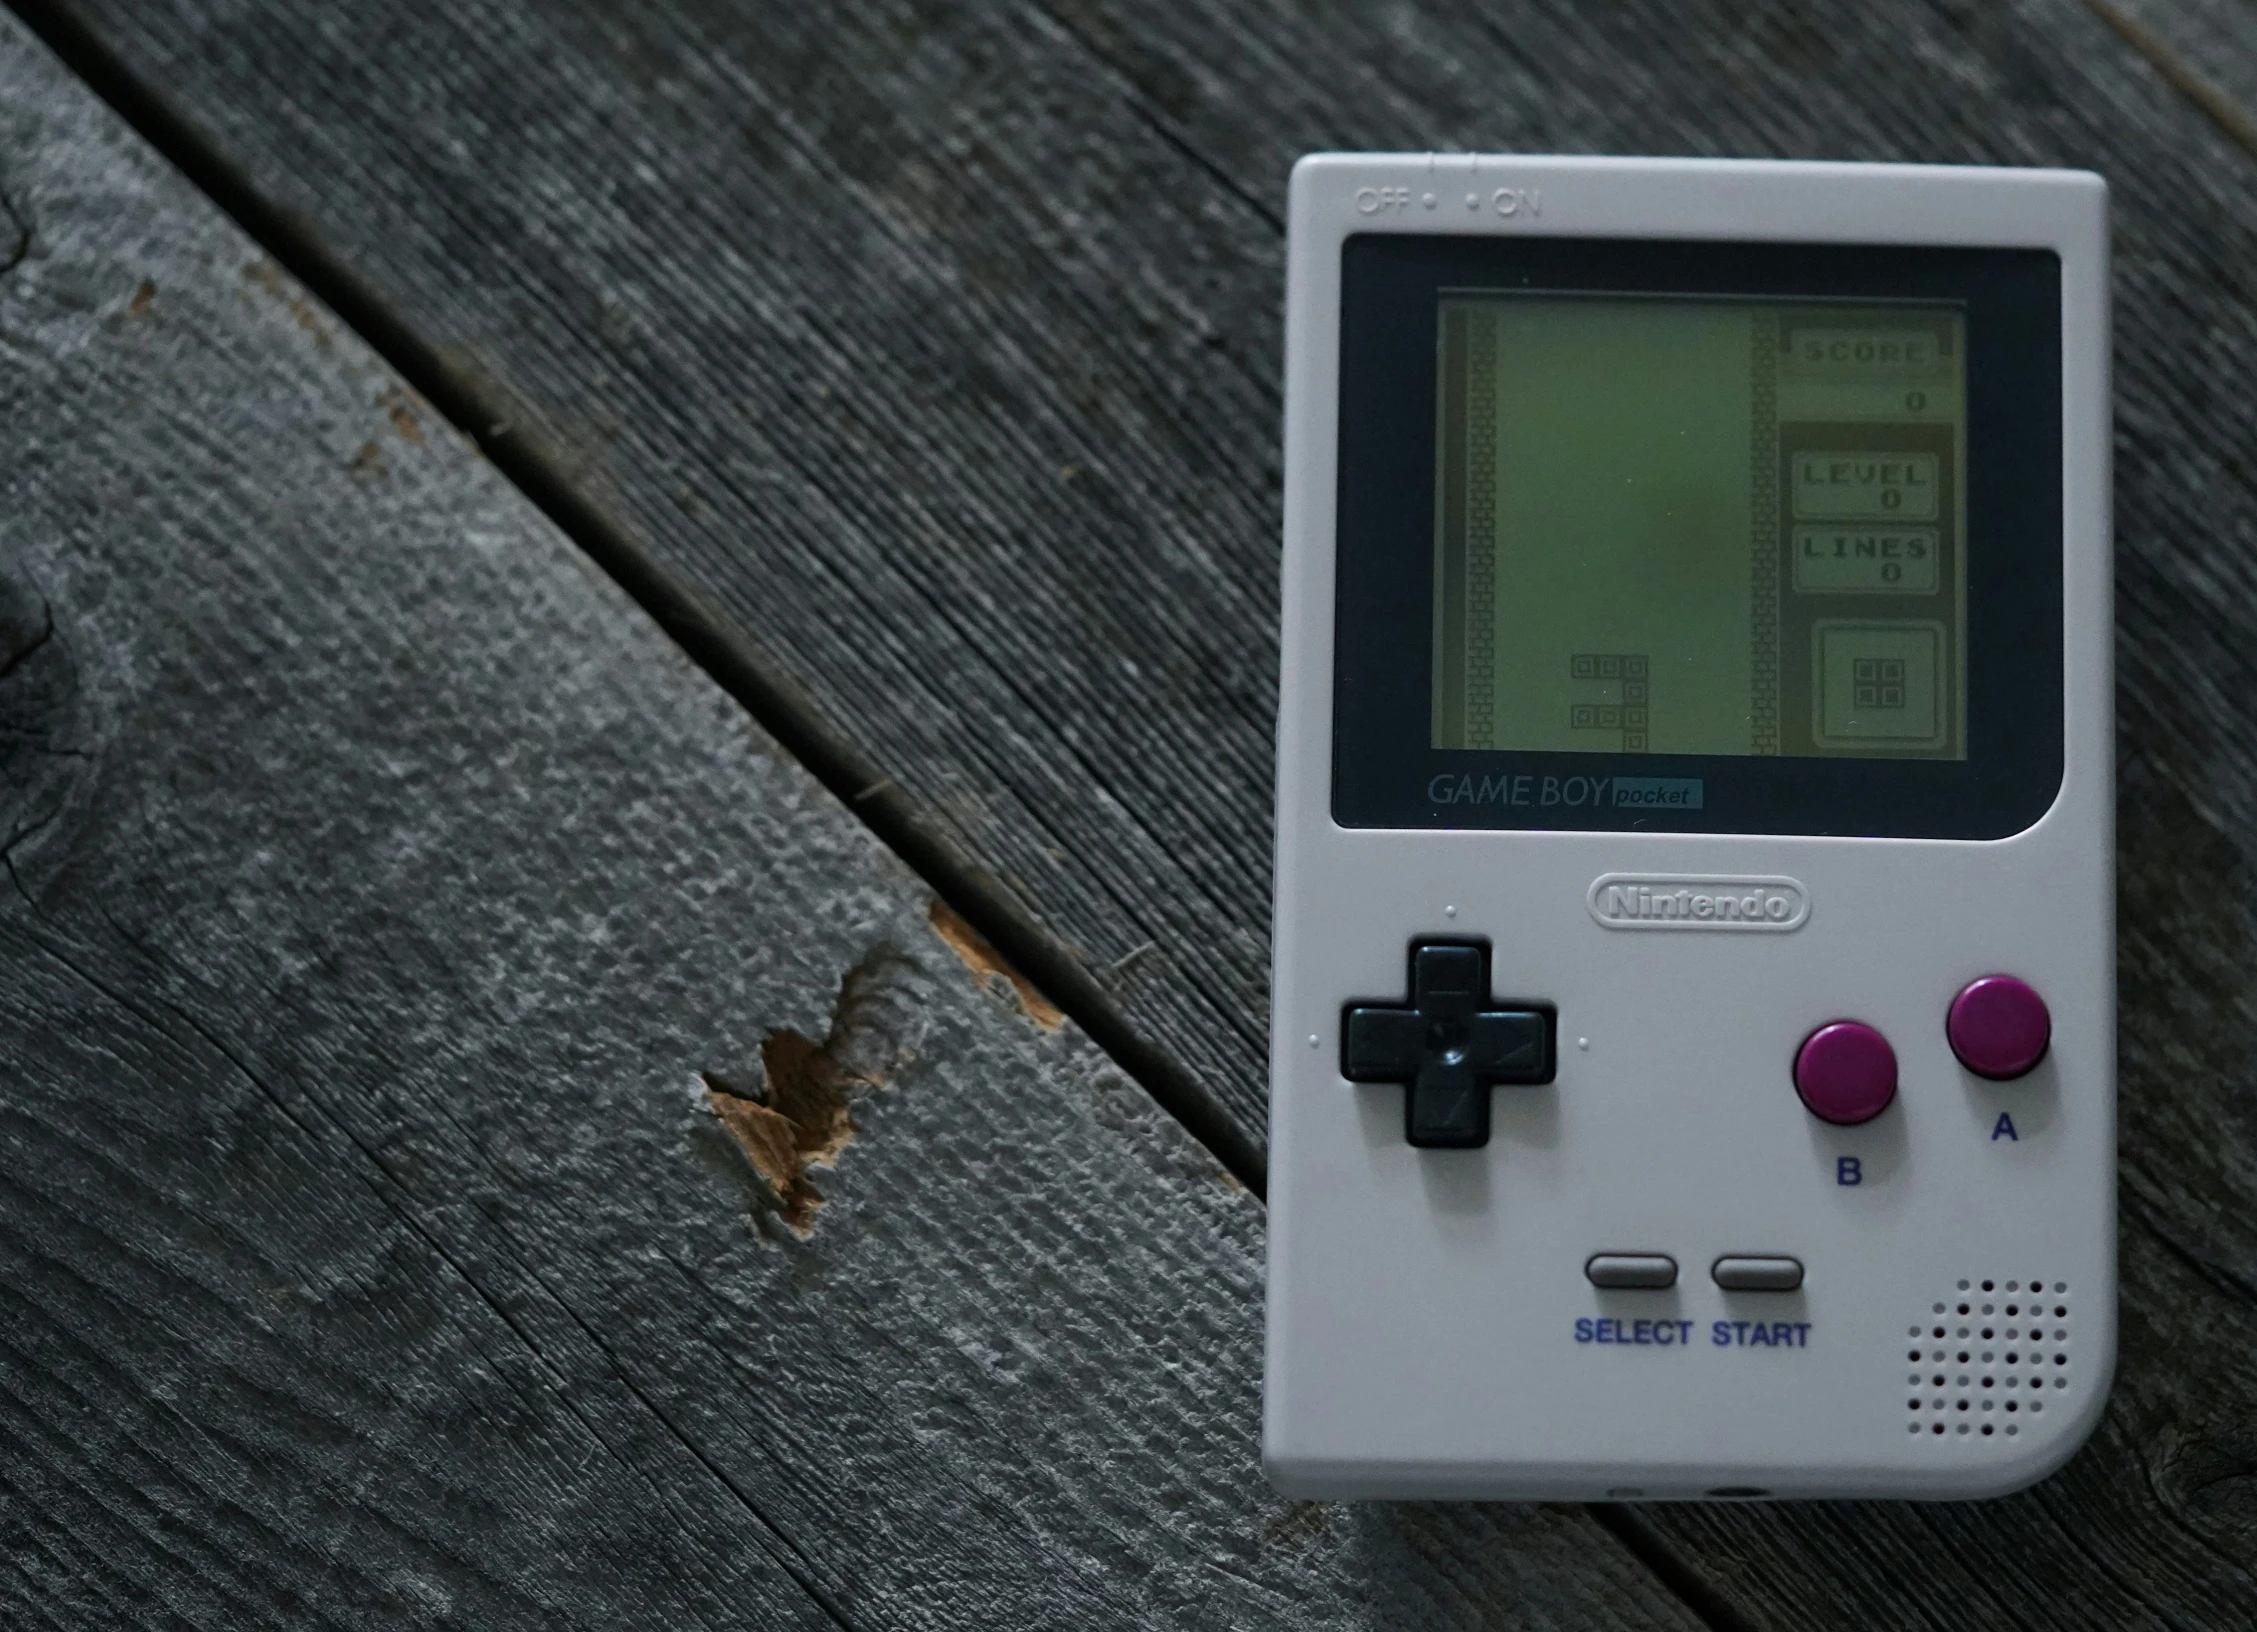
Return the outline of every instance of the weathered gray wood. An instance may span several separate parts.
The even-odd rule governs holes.
[[[2095,12],[2247,150],[2257,155],[2257,0],[2087,0]]]
[[[2257,421],[2246,383],[2257,357],[2257,165],[2077,6],[1519,7],[1486,28],[1391,13],[1360,26],[1311,29],[1308,15],[1203,4],[1136,11],[1067,0],[1076,27],[1143,95],[1177,140],[1232,177],[1275,173],[1300,145],[1551,147],[2092,164],[2117,183],[2119,466],[2125,1334],[2114,1402],[2097,1443],[2053,1483],[2016,1500],[1966,1509],[1846,1506],[1791,1510],[1654,1509],[1644,1517],[1679,1557],[1749,1619],[1776,1625],[2244,1626],[2257,1614],[2257,1530],[2247,1498],[2257,1466],[2257,1392],[2249,1365],[2257,1275],[2257,1116],[2250,1091],[2257,724],[2250,709],[2257,505],[2248,477]]]
[[[297,246],[365,295],[499,433],[493,447],[579,499],[629,566],[776,661],[907,820],[931,822],[1106,990],[1128,1027],[1258,1137],[1272,665],[1278,200],[1290,158],[1311,146],[1600,148],[2081,162],[2141,169],[2126,226],[2183,255],[2239,190],[2221,174],[2180,178],[2218,144],[2076,0],[2005,6],[1519,3],[1482,15],[1237,3],[754,6],[742,0],[516,5],[121,4],[119,0],[29,0],[35,16],[94,27],[149,95],[218,153]]]
[[[1695,1626],[1632,1557],[1577,1511],[1291,1507],[1268,1495],[1253,1461],[1260,1206],[1071,1027],[1017,996],[909,875],[358,342],[147,153],[9,23],[0,29],[0,189],[22,242],[0,249],[0,443],[10,454],[0,533],[0,1544],[0,1625],[628,1627]],[[731,1136],[774,1114],[836,1159],[790,1218]]]
[[[213,92],[193,113],[254,152],[276,137],[304,152],[256,174],[281,209],[319,224],[345,264],[403,313],[446,374],[433,391],[466,393],[496,456],[583,502],[688,610],[770,654],[868,769],[866,812],[922,821],[963,857],[958,883],[991,879],[1153,1051],[1228,1116],[1211,1129],[1254,1149],[1262,1120],[1274,616],[1277,243],[1270,216],[1195,170],[1053,22],[1015,7],[931,14],[879,6],[320,7],[304,40],[254,9],[115,15]],[[358,154],[346,134],[381,107],[386,154]],[[340,203],[376,244],[325,219]]]
[[[2257,912],[2257,723],[2252,723],[2257,335],[2256,165],[2090,12],[2069,0],[1993,4],[1522,4],[1473,15],[1440,8],[1077,1],[944,12],[889,6],[362,4],[140,5],[73,3],[186,151],[310,262],[340,270],[464,403],[506,403],[524,463],[586,501],[631,557],[719,609],[803,682],[826,716],[1114,982],[1132,1020],[1246,1116],[1261,1078],[1254,1029],[1234,1016],[1260,987],[1278,200],[1291,155],[1318,146],[1590,148],[2095,164],[2118,183],[2126,1342],[2115,1405],[2094,1451],[2037,1494],[1980,1508],[1652,1511],[1642,1532],[1752,1624],[2240,1626],[2255,1601],[2250,1295],[2257,1282],[2257,1123],[2249,946]]]

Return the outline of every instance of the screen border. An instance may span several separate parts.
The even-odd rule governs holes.
[[[1332,819],[1350,828],[1614,830],[1993,839],[2026,830],[2048,809],[2061,788],[2064,744],[2061,263],[2053,250],[1690,240],[1440,236],[1353,234],[1342,245],[1332,783]],[[1430,730],[1438,298],[1444,290],[1827,301],[1951,303],[1965,311],[1967,464],[1966,759],[1942,760],[1433,749]],[[1652,783],[1621,805],[1616,776]]]

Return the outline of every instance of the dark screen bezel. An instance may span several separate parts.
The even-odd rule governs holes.
[[[2058,795],[2063,764],[2061,265],[2053,251],[1659,240],[1496,238],[1358,234],[1343,244],[1332,817],[1343,827],[1624,830],[1993,839],[2031,827]],[[1953,760],[1440,750],[1430,747],[1437,298],[1483,289],[1773,300],[1952,303],[1965,311],[1967,418],[1966,758]],[[1701,780],[1700,809],[1540,804],[1544,779],[1621,776]],[[1475,785],[1500,797],[1436,803],[1434,789]]]

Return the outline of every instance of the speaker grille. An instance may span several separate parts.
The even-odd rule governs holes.
[[[2070,1286],[2064,1279],[1964,1278],[1909,1329],[1907,1380],[1907,1432],[1938,1445],[2008,1441],[2041,1424],[2045,1412],[2063,1410],[2073,1371]]]

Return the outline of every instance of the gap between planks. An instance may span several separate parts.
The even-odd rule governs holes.
[[[193,126],[167,109],[74,22],[31,0],[10,0],[11,8],[96,95],[389,364],[644,609],[673,641],[937,893],[932,927],[978,979],[1006,983],[1031,1021],[1048,1030],[1062,1012],[1257,1197],[1265,1191],[1265,1156],[1188,1073],[1140,1036],[1073,952],[1042,928],[923,817],[895,782],[825,721],[804,692],[720,616],[672,583],[644,557],[627,534],[577,493],[545,448],[512,426],[487,383],[448,363],[301,223],[269,205]],[[1659,1531],[1627,1507],[1600,1503],[1586,1511],[1711,1632],[1752,1632],[1752,1624],[1672,1550]],[[839,1610],[818,1594],[818,1606],[836,1622]]]
[[[1051,1005],[1068,1017],[1246,1188],[1266,1197],[1266,1152],[1191,1072],[1142,1035],[1071,947],[1037,921],[1000,881],[978,866],[865,752],[831,724],[801,686],[720,612],[668,577],[621,526],[580,493],[553,452],[514,423],[491,383],[447,359],[321,241],[309,225],[272,206],[192,123],[174,113],[76,20],[40,0],[7,0],[11,10],[107,105],[393,368],[646,612],[675,643],[827,788]]]

